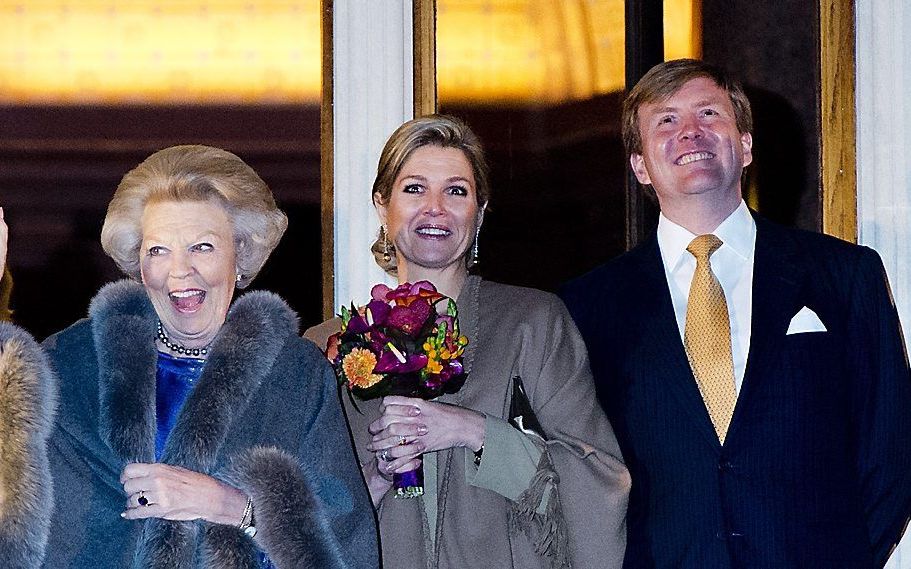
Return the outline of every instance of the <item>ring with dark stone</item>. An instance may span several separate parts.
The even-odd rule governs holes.
[[[137,501],[140,506],[147,506],[149,503],[148,499],[144,496],[144,491],[140,491],[139,494]]]

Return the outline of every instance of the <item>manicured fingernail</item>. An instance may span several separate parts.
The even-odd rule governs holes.
[[[412,409],[412,415],[415,416],[422,414],[420,408],[414,407]]]
[[[423,435],[427,433],[429,429],[425,426],[421,425],[417,427],[417,431],[419,435]]]
[[[120,515],[121,518],[125,518],[126,516],[125,512],[121,512]]]

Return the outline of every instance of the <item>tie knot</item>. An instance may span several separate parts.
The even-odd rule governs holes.
[[[706,234],[695,237],[687,247],[687,250],[696,258],[697,262],[704,261],[708,259],[723,243],[719,238],[712,234]]]

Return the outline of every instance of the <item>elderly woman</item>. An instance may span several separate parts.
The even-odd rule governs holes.
[[[561,302],[553,294],[490,282],[468,274],[468,267],[478,260],[478,235],[490,192],[482,147],[466,124],[447,116],[428,116],[405,123],[394,132],[382,152],[372,194],[382,225],[374,250],[378,263],[401,282],[430,281],[444,294],[457,300],[461,330],[470,340],[463,359],[469,376],[459,392],[430,401],[392,396],[347,410],[366,479],[378,511],[383,564],[397,569],[487,567],[528,569],[534,567],[619,568],[624,553],[626,504],[630,483],[613,431],[596,400],[584,343]],[[418,499],[398,499],[390,492],[392,475],[416,468],[424,456],[425,494]],[[522,422],[509,422],[511,402],[529,402]],[[309,331],[307,336],[322,341],[339,326],[337,321]],[[527,398],[516,392],[516,376],[522,379]]]
[[[315,347],[299,338],[296,314],[273,293],[251,292],[232,302],[235,290],[251,283],[288,224],[263,181],[236,155],[206,146],[178,146],[156,152],[123,178],[109,206],[101,237],[103,248],[132,280],[106,285],[90,304],[89,317],[49,338],[44,344],[61,380],[61,406],[50,449],[57,498],[46,562],[48,567],[275,568],[377,567],[375,525],[368,496],[352,451],[331,369]]]

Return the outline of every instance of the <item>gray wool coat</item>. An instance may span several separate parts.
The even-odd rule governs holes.
[[[268,292],[250,292],[237,299],[212,345],[202,375],[187,400],[168,439],[161,461],[214,476],[238,487],[253,498],[259,543],[279,569],[318,568],[370,568],[378,566],[375,521],[343,419],[331,370],[315,346],[298,338],[297,317],[281,299]],[[44,345],[60,377],[61,407],[49,450],[57,492],[46,565],[51,568],[208,568],[256,568],[256,544],[235,527],[198,521],[179,522],[156,519],[130,521],[120,518],[127,502],[118,477],[127,462],[154,462],[156,423],[156,314],[140,284],[122,280],[102,288],[90,306],[89,317],[47,339]]]
[[[47,455],[47,440],[50,434],[57,402],[56,379],[44,354],[38,345],[26,332],[11,324],[0,321],[0,567],[7,569],[31,569],[40,566],[48,538],[52,505],[52,484]]]
[[[626,541],[626,508],[631,482],[612,428],[597,401],[584,342],[562,302],[555,295],[534,289],[504,285],[469,276],[457,300],[461,331],[470,339],[463,359],[469,376],[459,393],[440,396],[439,401],[467,407],[486,414],[486,435],[480,468],[475,468],[473,453],[461,447],[424,455],[424,464],[435,471],[436,485],[420,498],[398,499],[389,491],[378,508],[383,566],[388,569],[537,568],[611,569],[621,567]],[[508,422],[514,375],[522,378],[533,410],[547,436],[547,442],[534,441],[544,451],[528,479],[518,473],[527,467],[527,438]],[[347,416],[362,463],[375,458],[365,447],[371,437],[366,427],[379,416],[378,400],[346,404]],[[308,331],[306,336],[324,347],[329,333],[337,331],[339,323],[330,321]]]

